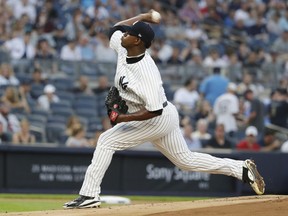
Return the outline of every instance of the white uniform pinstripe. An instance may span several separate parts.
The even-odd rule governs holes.
[[[100,185],[103,177],[112,159],[114,152],[118,150],[123,150],[148,141],[154,144],[158,150],[162,152],[170,161],[183,170],[207,172],[217,174],[222,174],[235,177],[242,180],[242,171],[244,162],[230,159],[217,158],[207,154],[192,152],[189,150],[180,130],[178,113],[174,105],[168,102],[168,106],[163,108],[163,103],[166,99],[162,85],[160,74],[153,60],[147,52],[142,60],[133,64],[126,64],[126,49],[121,46],[121,38],[123,34],[121,31],[116,31],[112,36],[110,42],[110,46],[118,52],[118,60],[115,78],[115,85],[119,90],[122,98],[126,100],[129,107],[129,113],[137,111],[144,106],[147,110],[152,111],[163,109],[162,115],[143,121],[133,121],[124,123],[120,123],[103,133],[99,138],[96,149],[94,153],[92,161],[86,172],[85,178],[79,194],[92,197],[100,195]],[[127,87],[125,91],[122,87],[124,82]],[[121,84],[119,81],[121,77]]]

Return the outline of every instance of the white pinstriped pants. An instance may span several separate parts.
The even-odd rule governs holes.
[[[182,170],[193,171],[207,172],[215,174],[221,174],[234,177],[242,181],[243,161],[236,160],[225,158],[218,158],[204,153],[190,152],[180,130],[178,113],[174,105],[168,102],[168,106],[163,109],[162,115],[145,121],[136,121],[118,124],[112,128],[103,133],[99,138],[96,149],[94,153],[92,161],[86,172],[82,187],[78,194],[93,197],[97,196],[101,193],[100,185],[105,173],[109,166],[115,151],[119,150],[123,150],[137,145],[149,141],[172,162]]]

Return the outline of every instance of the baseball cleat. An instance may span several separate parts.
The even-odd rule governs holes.
[[[93,208],[100,207],[101,203],[101,202],[98,197],[89,197],[80,195],[79,197],[72,201],[68,202],[63,205],[63,208],[67,209],[84,208]]]
[[[256,165],[253,160],[248,159],[244,161],[245,164],[243,168],[243,181],[249,183],[252,188],[255,192],[256,194],[260,195],[264,194],[265,190],[265,183],[262,176],[259,173],[257,169]]]

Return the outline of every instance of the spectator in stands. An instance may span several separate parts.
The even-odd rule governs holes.
[[[210,54],[206,56],[203,61],[203,66],[209,68],[210,71],[216,68],[219,68],[220,72],[221,72],[222,69],[227,67],[228,66],[227,61],[220,57],[220,54],[218,50],[214,49],[213,49],[208,53]]]
[[[267,129],[266,129],[264,133],[263,138],[259,140],[259,143],[261,147],[261,151],[268,151],[266,152],[272,151],[276,151],[280,149],[281,145],[281,141],[277,138],[275,134],[277,132]]]
[[[95,55],[94,50],[90,43],[90,39],[88,35],[83,34],[83,35],[80,36],[79,42],[79,46],[81,55],[81,59],[84,61],[93,61],[95,59]],[[104,53],[103,55],[105,55]]]
[[[250,108],[248,116],[246,120],[245,121],[246,125],[255,126],[257,129],[257,134],[259,134],[260,138],[263,134],[264,128],[264,121],[265,111],[263,102],[259,100],[259,99],[255,97],[253,91],[250,89],[248,89],[244,94],[244,96],[246,100],[249,104],[249,108]]]
[[[26,59],[33,59],[35,55],[35,48],[33,44],[31,42],[31,33],[32,32],[29,31],[25,32],[23,37],[18,37],[20,36],[15,37],[10,40],[8,40],[4,43],[4,47],[7,49],[10,54],[10,55],[13,60]],[[14,63],[17,64],[17,62]]]
[[[245,42],[241,42],[237,47],[237,54],[240,61],[242,64],[246,59],[247,57],[248,59],[248,56],[251,50],[250,49],[246,43]]]
[[[196,122],[201,119],[205,119],[208,123],[208,128],[209,126],[209,125],[214,123],[215,119],[215,116],[213,112],[213,109],[210,104],[209,101],[205,100],[200,100],[197,105],[196,114],[195,112],[194,119]]]
[[[27,102],[26,97],[20,97],[19,93],[17,88],[10,86],[8,87],[7,87],[4,93],[1,98],[1,102],[2,102],[8,105],[12,110],[16,110],[19,112],[23,112],[30,113],[30,108]]]
[[[89,80],[87,76],[81,75],[80,77],[79,75],[78,82],[77,86],[74,87],[73,92],[73,93],[78,94],[93,95],[93,92],[89,85]]]
[[[41,109],[48,111],[50,110],[50,103],[56,103],[60,101],[59,97],[55,94],[56,88],[52,85],[51,84],[47,84],[44,88],[44,94],[42,95],[37,99],[38,105]]]
[[[202,55],[200,47],[199,41],[195,39],[191,39],[186,42],[188,42],[186,46],[182,49],[179,57],[182,62],[192,61],[192,59],[193,55],[197,55],[201,56],[201,66],[202,64]]]
[[[238,57],[236,53],[235,54],[233,50],[231,53],[228,53],[230,51],[227,51],[228,63],[228,66],[226,70],[227,74],[226,74],[228,79],[232,82],[238,82],[240,80],[242,72],[242,63],[240,62]]]
[[[214,112],[216,117],[216,123],[219,124],[223,124],[225,129],[225,133],[229,135],[230,137],[234,137],[236,132],[237,132],[237,125],[236,120],[239,113],[239,101],[237,96],[236,95],[237,85],[234,83],[229,82],[227,89],[227,92],[218,97],[215,102],[213,109]]]
[[[89,140],[91,144],[91,145],[95,147],[97,145],[97,141],[98,141],[100,135],[104,132],[112,127],[110,120],[111,119],[107,116],[106,116],[102,118],[101,121],[102,128],[100,130],[96,130],[94,136]]]
[[[116,63],[117,59],[117,56],[114,50],[111,49],[109,44],[109,40],[108,36],[101,32],[98,37],[99,39],[99,43],[96,47],[95,50],[95,56],[97,61],[107,63]]]
[[[254,81],[259,81],[261,78],[262,73],[261,68],[261,63],[258,58],[258,50],[251,50],[247,57],[243,62],[243,68],[245,68],[252,76]]]
[[[230,30],[235,24],[234,15],[235,17],[235,9],[231,8],[229,8],[227,12],[227,15],[225,16],[223,22],[225,23],[223,23],[227,30],[228,29]]]
[[[246,44],[248,40],[247,28],[246,27],[244,24],[244,23],[243,19],[237,19],[231,29],[229,33],[229,39],[231,42],[231,43],[239,45],[244,44]]]
[[[197,3],[197,1],[193,0],[188,0],[190,1],[186,1],[183,6],[179,11],[179,15],[181,20],[185,22],[194,21],[199,21],[202,17],[202,15],[199,9],[199,7]]]
[[[184,43],[185,35],[182,33],[186,30],[185,29],[181,24],[180,20],[176,17],[175,13],[170,12],[169,15],[167,14],[167,25],[164,30],[166,38],[168,39],[172,46],[177,46],[177,45],[181,47],[183,46],[184,48],[185,44],[185,41]]]
[[[283,63],[284,65],[283,59],[278,58],[278,51],[273,49],[271,49],[270,52],[270,56],[269,60],[265,59],[267,60],[262,64],[261,69],[263,72],[263,83],[275,89],[277,86],[278,80],[280,80],[283,75],[284,71],[283,70]]]
[[[19,132],[13,134],[12,143],[13,144],[21,144],[28,145],[35,144],[35,142],[36,140],[34,135],[30,133],[30,124],[28,120],[26,119],[22,119],[20,123],[21,129]]]
[[[182,60],[180,58],[180,48],[176,46],[173,46],[173,49],[171,57],[167,60],[167,64],[176,65],[178,65],[182,63]]]
[[[28,0],[22,0],[18,1],[16,2],[15,3],[12,8],[13,10],[13,15],[14,15],[16,19],[20,19],[23,14],[27,14],[28,15],[31,22],[34,23],[36,19],[36,9],[34,5]]]
[[[166,64],[169,58],[171,58],[171,57],[173,53],[173,47],[170,42],[171,41],[165,41],[164,39],[160,38],[156,41],[158,42],[154,44],[153,43],[150,49],[151,55],[156,62],[157,63],[161,63]]]
[[[192,136],[193,132],[193,127],[190,122],[188,123],[187,123],[183,125],[182,124],[183,136],[186,142],[188,147],[191,151],[198,150],[202,148],[202,145],[200,141],[197,137],[194,137]]]
[[[216,99],[216,98],[225,93],[227,88],[228,82],[229,82],[228,79],[221,75],[221,69],[217,67],[213,69],[213,74],[209,76],[202,81],[200,85],[200,89],[199,90],[202,96],[203,97],[207,100],[208,100],[212,107],[213,105],[214,107],[214,103]]]
[[[253,80],[253,76],[250,74],[248,70],[244,70],[243,76],[242,77],[242,81],[238,84],[237,89],[237,94],[243,96],[244,94],[248,89],[252,90],[255,96],[259,96],[264,90],[264,87],[255,83],[257,82]]]
[[[242,140],[236,144],[236,149],[239,150],[246,150],[255,151],[259,151],[261,147],[260,146],[257,142],[257,138],[258,134],[257,128],[253,126],[249,126],[245,131],[245,135],[246,137]]]
[[[279,88],[282,89],[286,89],[288,93],[288,77],[284,77],[280,80],[279,81]]]
[[[97,94],[101,94],[106,92],[106,94],[109,90],[111,86],[109,82],[108,77],[105,75],[101,75],[98,79],[98,83],[97,87],[93,89],[93,91],[97,96]]]
[[[85,34],[87,33],[85,32],[90,32],[91,29],[93,29],[94,20],[86,14],[84,12],[82,19],[82,24],[81,22],[82,26],[82,27],[84,30]]]
[[[108,19],[110,15],[109,16],[109,12],[105,6],[102,1],[96,1],[98,0],[94,1],[94,5],[91,6],[86,9],[86,14],[93,19],[100,20]]]
[[[67,36],[69,41],[75,41],[79,36],[79,32],[80,34],[81,29],[83,29],[82,24],[82,12],[80,8],[78,7],[71,10],[70,16],[65,27],[65,32]],[[77,5],[75,6],[77,7]]]
[[[46,38],[40,38],[37,44],[36,55],[35,54],[35,59],[44,60],[52,60],[56,57],[56,53],[54,49],[51,47]]]
[[[250,26],[249,27],[247,30],[248,35],[252,38],[252,41],[250,41],[251,46],[254,47],[265,47],[263,46],[267,45],[268,39],[268,31],[264,22],[264,19],[262,15],[257,15],[256,22],[256,23]]]
[[[202,27],[205,31],[207,33],[208,39],[211,43],[220,42],[221,37],[223,33],[223,20],[221,15],[216,6],[212,6],[207,8],[207,14],[202,21]]]
[[[55,43],[55,49],[58,55],[60,55],[60,54],[62,47],[68,43],[68,41],[67,37],[65,33],[65,26],[63,24],[59,24],[55,26],[57,27],[56,28],[53,34],[53,39]]]
[[[91,147],[91,144],[90,144],[88,139],[86,138],[85,137],[85,129],[81,126],[77,127],[75,127],[73,128],[71,136],[69,137],[68,138],[65,144],[68,147]]]
[[[226,149],[230,149],[233,147],[233,143],[229,140],[227,138],[225,135],[225,128],[224,124],[217,124],[214,131],[214,135],[206,142],[205,148],[211,148]]]
[[[2,102],[0,104],[0,121],[3,127],[3,132],[11,134],[15,133],[20,131],[20,123],[16,115],[13,114],[9,111],[11,111],[10,106]]]
[[[7,31],[5,26],[1,24],[0,27],[0,48],[8,39],[8,31]]]
[[[12,141],[12,137],[11,133],[4,132],[4,130],[2,122],[0,120],[0,145],[3,144],[8,143]]]
[[[43,75],[42,70],[36,67],[32,73],[32,76],[30,84],[31,86],[31,95],[32,99],[37,100],[39,96],[41,96],[43,94],[43,90],[46,84],[46,79],[44,79],[45,75]]]
[[[57,65],[55,61],[53,61],[56,57],[56,52],[45,37],[43,37],[38,40],[34,64],[35,66],[33,67],[39,68],[47,74],[57,73]]]
[[[208,122],[204,119],[199,119],[196,124],[196,129],[193,133],[192,131],[192,138],[195,138],[200,140],[202,144],[206,143],[207,140],[211,139],[211,134],[207,131],[208,129]]]
[[[78,116],[77,115],[73,115],[69,117],[67,122],[66,125],[65,135],[70,136],[72,135],[72,132],[75,127],[78,127],[82,125],[82,124]]]
[[[176,90],[175,94],[174,95],[174,102],[178,110],[184,113],[192,114],[197,102],[199,98],[199,94],[197,91],[197,84],[196,79],[191,77],[185,81],[184,86]]]
[[[18,89],[19,93],[20,100],[25,100],[28,104],[29,107],[29,101],[35,100],[32,98],[31,89],[31,80],[29,79],[25,79],[23,80],[22,80]],[[28,109],[27,111],[29,112]]]
[[[281,152],[288,153],[288,140],[286,141],[281,145],[281,150],[280,148]]]
[[[202,61],[203,60],[202,58],[201,51],[198,49],[196,49],[192,51],[191,55],[191,59],[188,59],[187,61],[187,65],[190,70],[194,77],[200,80],[208,75],[208,69],[203,66]]]
[[[70,39],[68,43],[69,44],[64,45],[61,50],[60,56],[61,60],[72,61],[79,61],[83,58],[81,56],[81,52],[80,48],[77,44],[77,43],[76,39]]]
[[[278,51],[279,55],[279,59],[280,58],[284,60],[286,60],[288,59],[287,55],[288,57],[288,29],[285,29],[283,33],[282,32],[281,37],[277,38],[273,44],[272,47],[273,49]]]
[[[19,84],[19,80],[14,75],[14,73],[12,67],[7,63],[2,63],[0,66],[0,86],[5,85],[9,85],[18,86]]]
[[[281,13],[280,15],[279,11],[275,11],[271,16],[272,17],[268,18],[267,25],[267,31],[271,34],[276,38],[277,36],[281,35],[282,31],[280,24]]]
[[[43,73],[42,74],[42,70],[38,68],[35,68],[32,74],[31,85],[39,85],[44,87],[45,86],[47,82]]]
[[[187,23],[187,27],[185,31],[186,38],[190,40],[203,40],[207,39],[207,35],[205,33],[200,27],[198,23],[194,21],[188,21]]]
[[[287,90],[285,89],[278,88],[272,93],[271,97],[271,101],[269,105],[268,106],[268,116],[271,123],[275,125],[280,127],[287,128],[288,112],[288,111]]]
[[[286,9],[279,22],[279,25],[282,31],[286,31],[284,30],[288,29],[288,16],[287,3],[286,5]],[[284,1],[283,4],[285,4]],[[283,9],[285,7],[284,5]]]

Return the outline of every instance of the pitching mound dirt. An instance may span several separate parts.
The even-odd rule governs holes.
[[[242,216],[246,215],[257,216],[286,216],[288,211],[288,196],[272,195],[267,195],[263,196],[251,196],[227,198],[214,199],[195,201],[160,203],[156,203],[134,204],[122,206],[115,206],[102,208],[92,209],[60,210],[14,213],[8,213],[4,215],[9,216],[51,216],[49,215],[58,216],[68,215],[71,216],[93,216],[97,215],[106,216],[144,216],[168,216],[177,215],[186,216],[190,215],[197,216],[221,216],[225,215]]]

